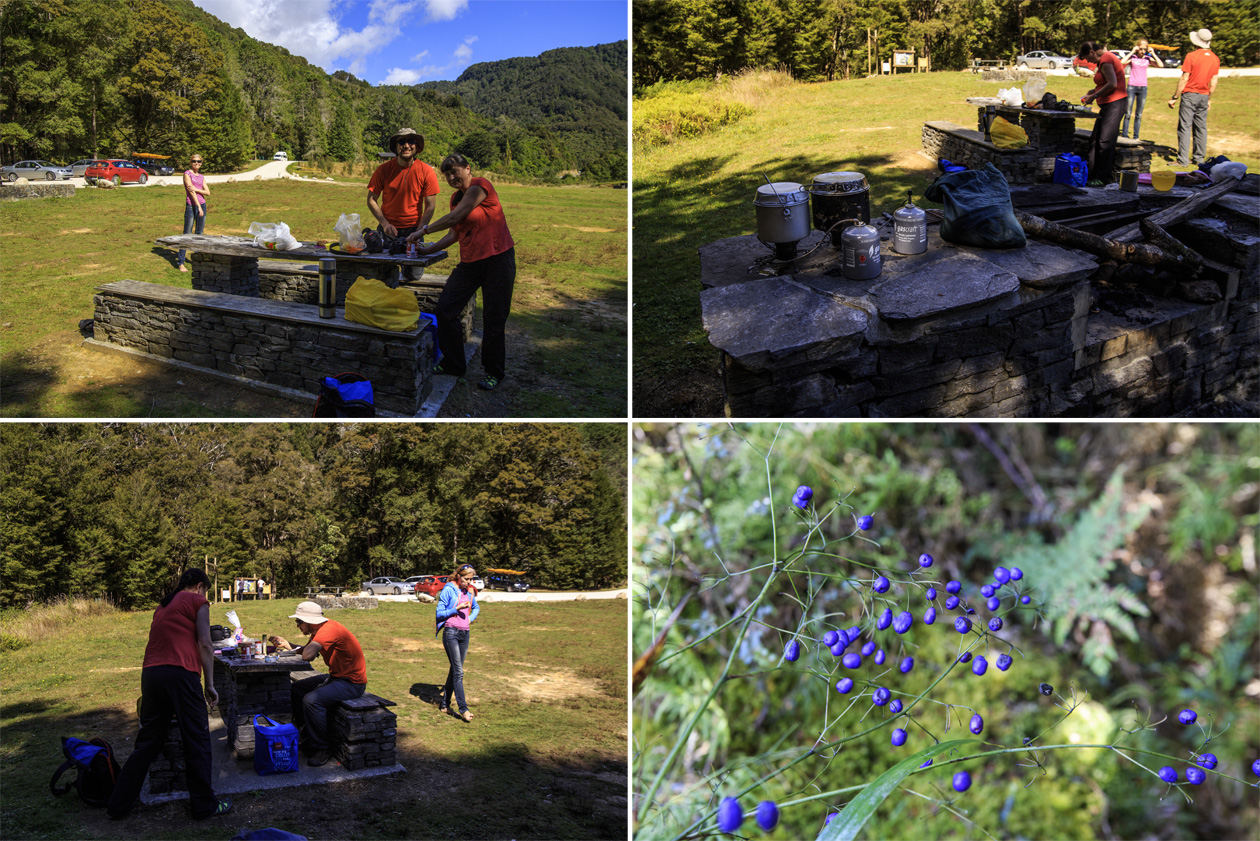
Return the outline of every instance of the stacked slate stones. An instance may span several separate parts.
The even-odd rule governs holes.
[[[359,770],[366,767],[391,766],[395,764],[396,714],[389,710],[395,703],[370,694],[366,694],[359,698],[343,701],[333,714],[332,723],[332,753],[346,770]]]
[[[193,272],[192,284],[193,288],[202,291],[233,294],[256,298],[260,297],[259,288],[259,276],[257,259],[224,255],[218,255],[194,252],[191,259]]]
[[[254,715],[267,713],[268,708],[274,710],[281,698],[289,698],[290,675],[287,671],[251,675],[244,692],[239,684],[232,687],[223,718],[237,759],[253,757],[255,736],[254,725]],[[225,700],[221,694],[220,701],[221,710]]]

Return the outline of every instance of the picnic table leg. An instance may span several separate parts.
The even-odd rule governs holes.
[[[195,290],[233,294],[256,298],[260,297],[257,258],[210,254],[193,251],[190,256],[192,268],[192,286]]]

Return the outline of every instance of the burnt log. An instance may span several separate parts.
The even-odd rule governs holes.
[[[1150,221],[1161,227],[1166,228],[1193,216],[1239,186],[1242,180],[1228,177],[1223,181],[1205,189],[1196,195],[1186,198],[1160,212],[1147,217],[1146,221]],[[1140,222],[1130,224],[1108,233],[1107,238],[1119,242],[1136,242],[1143,232]]]
[[[1132,263],[1176,270],[1190,274],[1196,273],[1202,264],[1201,260],[1188,258],[1185,252],[1171,253],[1153,244],[1119,242],[1093,234],[1064,226],[1037,216],[1014,210],[1015,216],[1027,234],[1096,255],[1120,263]]]

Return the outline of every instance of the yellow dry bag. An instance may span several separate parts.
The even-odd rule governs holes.
[[[403,332],[415,329],[418,323],[419,307],[415,295],[404,289],[391,289],[380,280],[358,277],[348,291],[345,300],[344,317],[348,320],[391,331]]]
[[[1028,145],[1028,136],[1025,130],[1001,117],[995,117],[990,127],[991,142],[999,148],[1008,149],[1017,149]]]

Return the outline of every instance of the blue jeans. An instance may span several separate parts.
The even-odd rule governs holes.
[[[207,211],[207,205],[201,205],[201,215],[197,216],[192,205],[186,205],[184,217],[183,234],[194,233],[194,222],[195,224],[195,233],[199,235],[203,233]],[[177,266],[183,266],[185,262],[185,257],[186,249],[181,249],[178,254]]]
[[[466,658],[470,631],[444,628],[443,633],[443,644],[450,663],[447,679],[441,694],[440,701],[442,707],[450,707],[452,691],[457,702],[460,714],[467,711],[463,682],[464,669],[463,665]]]
[[[1183,92],[1179,106],[1177,135],[1178,139],[1178,164],[1183,167],[1188,166],[1191,161],[1198,166],[1206,159],[1207,131],[1206,122],[1210,97],[1206,94]],[[1193,157],[1191,157],[1191,141],[1193,135]]]
[[[1148,91],[1147,86],[1128,86],[1128,98],[1126,106],[1126,111],[1122,125],[1121,136],[1129,137],[1128,131],[1131,112],[1133,120],[1133,139],[1139,139],[1141,118]]]
[[[306,730],[301,737],[309,751],[326,750],[330,747],[328,712],[340,702],[361,697],[365,691],[365,684],[358,684],[342,679],[320,674],[291,684],[291,702],[294,724]]]

